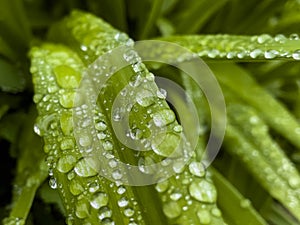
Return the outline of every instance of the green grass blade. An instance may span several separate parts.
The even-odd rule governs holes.
[[[23,127],[19,141],[20,154],[18,158],[17,170],[16,172],[17,174],[14,182],[17,188],[14,191],[13,207],[8,218],[3,221],[4,225],[17,224],[25,224],[28,215],[37,189],[43,182],[46,178],[48,174],[44,160],[44,154],[41,150],[42,143],[40,139],[33,131],[33,127],[34,121],[36,117],[36,113],[34,109],[31,109]],[[26,171],[26,174],[23,172]]]
[[[300,127],[299,122],[295,118],[280,102],[275,99],[267,92],[263,88],[259,86],[247,71],[236,65],[230,63],[222,64],[214,63],[208,64],[221,84],[222,85],[227,87],[234,93],[250,105],[252,105],[260,114],[270,127],[287,139],[293,144],[300,149],[300,132],[299,134]]]
[[[260,215],[251,205],[248,199],[245,199],[231,183],[219,173],[216,169],[210,168],[212,172],[212,177],[219,193],[221,193],[218,199],[218,203],[225,219],[227,219],[229,224],[234,225],[246,224],[249,225],[266,225],[266,222]]]
[[[300,40],[292,37],[288,38],[280,34],[273,37],[267,34],[263,34],[258,36],[247,36],[225,35],[220,34],[216,35],[201,35],[179,36],[171,36],[157,39],[161,40],[173,42],[185,47],[194,52],[204,59],[224,59],[238,61],[253,61],[251,60],[264,61],[274,59],[289,59],[300,60],[300,52],[299,50]]]

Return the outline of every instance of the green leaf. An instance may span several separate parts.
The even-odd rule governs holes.
[[[29,213],[35,194],[37,189],[47,176],[47,169],[44,160],[44,155],[41,149],[41,141],[39,137],[33,132],[33,125],[36,115],[36,111],[32,109],[27,116],[27,119],[23,125],[22,129],[23,129],[18,143],[19,145],[20,153],[18,159],[15,181],[14,182],[16,186],[13,195],[13,207],[8,218],[5,218],[3,222],[6,225],[17,223],[21,224],[25,224],[26,219]]]
[[[173,42],[187,48],[204,59],[224,59],[238,61],[265,61],[273,59],[283,59],[300,60],[300,52],[299,48],[300,42],[300,38],[289,37],[279,34],[273,37],[267,34],[248,36],[242,36],[222,34],[218,34],[216,35],[187,35],[163,37],[157,39],[160,40]]]
[[[16,66],[11,64],[3,59],[0,58],[0,89],[1,89],[6,92],[16,93],[21,91],[24,90],[25,86],[25,80],[21,73],[16,67]]]
[[[211,168],[210,169],[212,172],[212,177],[219,193],[223,193],[218,197],[218,204],[222,212],[225,219],[228,220],[229,224],[234,225],[246,224],[251,225],[266,225],[266,222],[255,209],[251,206],[251,202],[247,199],[243,197],[233,185],[215,169]]]

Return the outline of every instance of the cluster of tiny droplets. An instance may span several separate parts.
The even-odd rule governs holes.
[[[168,39],[169,38],[164,38],[163,40],[175,42],[185,47],[198,54],[199,57],[210,59],[236,59],[240,60],[255,59],[259,60],[278,59],[289,59],[300,60],[300,48],[296,48],[297,44],[299,47],[300,40],[298,34],[291,34],[289,37],[279,34],[274,37],[267,34],[261,34],[263,35],[249,37],[247,36],[214,35],[177,37]]]

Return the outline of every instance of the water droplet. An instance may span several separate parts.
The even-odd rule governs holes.
[[[262,44],[268,41],[269,40],[273,38],[269,35],[267,34],[263,34],[257,37],[257,42],[260,44]]]
[[[293,59],[298,60],[300,60],[300,49],[296,50],[295,50],[292,55]]]
[[[63,88],[78,88],[81,80],[81,74],[69,66],[65,65],[61,65],[54,68],[54,71],[58,85],[62,87]]]
[[[161,88],[159,90],[158,89],[156,94],[158,98],[162,99],[166,99],[167,95],[167,91],[165,89]]]
[[[83,158],[77,163],[74,169],[74,170],[78,176],[83,177],[89,177],[97,175],[97,169],[96,171],[95,161],[93,159],[89,158]]]
[[[128,204],[128,200],[124,197],[122,198],[118,201],[118,206],[121,207],[126,207]]]
[[[222,213],[218,208],[213,208],[211,211],[212,215],[216,217],[221,217]]]
[[[175,201],[179,200],[182,196],[183,195],[179,192],[175,192],[171,194],[170,197],[171,200]]]
[[[132,67],[134,71],[134,72],[139,73],[140,73],[146,70],[146,68],[144,64],[142,63],[137,62],[139,63],[134,63],[132,66]],[[139,81],[138,83],[131,83],[135,85],[131,85],[134,87],[139,86],[137,85],[141,82]],[[140,81],[140,78],[138,75],[135,80],[136,82],[139,78]]]
[[[181,212],[181,208],[177,202],[171,201],[170,202],[163,204],[163,211],[166,216],[171,219],[175,218],[179,216],[180,216]]]
[[[19,217],[9,216],[11,217],[4,218],[3,223],[3,224],[8,225],[25,225],[26,222],[25,219]]]
[[[78,200],[76,204],[76,209],[75,213],[77,217],[81,219],[85,218],[89,216],[89,208],[87,203],[83,200]]]
[[[62,150],[64,150],[73,149],[75,145],[74,142],[73,138],[66,138],[62,140],[60,144],[61,151]]]
[[[116,122],[121,120],[122,118],[122,113],[123,113],[121,109],[119,108],[115,108],[113,112],[113,113],[112,117],[115,122],[116,120]]]
[[[96,193],[93,197],[92,201],[90,203],[91,206],[96,209],[100,209],[102,207],[107,205],[108,203],[109,198],[108,197],[106,193],[99,192],[101,193]]]
[[[283,34],[277,34],[274,39],[275,41],[281,43],[285,43],[287,39]]]
[[[100,131],[105,131],[107,128],[107,126],[105,122],[101,121],[95,124],[95,128]]]
[[[122,33],[118,32],[114,37],[116,41],[124,42],[128,40],[128,36],[124,33]]]
[[[151,91],[146,89],[143,89],[136,95],[136,99],[137,103],[143,107],[147,107],[154,103],[154,97]]]
[[[294,33],[290,35],[289,38],[291,40],[299,40],[299,35],[295,33]]]
[[[124,215],[128,217],[130,217],[134,215],[134,210],[130,208],[126,208],[124,211]]]
[[[250,57],[254,59],[258,57],[263,55],[263,51],[260,49],[256,49],[250,52]]]
[[[169,185],[169,184],[168,180],[166,180],[161,182],[160,182],[156,184],[155,188],[157,191],[161,193],[166,191],[168,189]]]
[[[174,162],[173,167],[174,172],[178,174],[182,172],[183,172],[183,171],[185,168],[185,161],[180,162],[182,161],[176,161],[178,162]]]
[[[204,165],[202,163],[198,162],[191,162],[189,165],[189,169],[190,173],[196,176],[201,177],[205,176],[206,171]]]
[[[59,101],[61,105],[65,108],[72,108],[74,106],[74,102],[75,98],[76,95],[74,91],[67,91],[69,92],[62,93],[60,94]]]
[[[220,51],[216,49],[211,49],[213,50],[209,50],[207,54],[209,58],[215,58],[220,55]]]
[[[104,150],[109,151],[113,149],[113,144],[109,141],[105,141],[103,144],[103,146]]]
[[[181,139],[179,135],[172,133],[167,133],[159,138],[157,138],[153,139],[151,145],[152,150],[157,154],[162,156],[169,157],[172,153],[174,157],[180,155],[178,151],[179,145],[180,145],[180,141]]]
[[[182,132],[183,129],[181,125],[177,125],[175,126],[174,126],[173,130],[178,133]]]
[[[216,202],[217,194],[216,190],[213,184],[205,180],[200,180],[202,181],[194,181],[190,184],[189,189],[189,191],[192,197],[202,202],[208,203],[212,203]]]
[[[56,189],[57,187],[57,182],[55,178],[51,177],[49,181],[49,185],[52,189]]]
[[[77,181],[73,180],[71,180],[69,187],[70,192],[75,196],[81,194],[84,190],[84,189],[81,184]]]
[[[118,170],[116,170],[112,172],[112,177],[116,180],[118,180],[122,178],[122,173]]]
[[[89,184],[89,192],[91,193],[95,193],[97,191],[99,191],[97,190],[101,187],[100,186],[97,182],[93,182]]]
[[[99,211],[98,217],[101,221],[102,220],[106,218],[110,218],[112,215],[112,211],[107,207],[102,207]]]
[[[153,120],[154,124],[158,127],[162,127],[167,125],[175,121],[175,115],[173,111],[169,109],[162,109],[164,110],[160,110],[160,111],[153,114]]]
[[[209,224],[211,221],[211,217],[209,211],[203,209],[199,209],[201,210],[198,210],[197,214],[200,224]]]
[[[117,190],[117,193],[120,195],[124,194],[126,192],[126,188],[124,186],[120,186]]]
[[[60,118],[60,124],[62,131],[65,135],[70,135],[72,133],[73,129],[73,121],[71,113],[62,113],[62,114]]]
[[[297,177],[291,176],[288,180],[289,185],[293,188],[299,188],[300,184],[300,181]]]
[[[70,171],[74,166],[76,162],[76,158],[74,156],[70,155],[66,155],[62,156],[58,161],[57,166],[58,171],[60,171],[62,173],[66,173]]]
[[[228,52],[226,56],[228,59],[234,59],[232,58],[236,57],[236,52]]]
[[[86,134],[83,133],[79,138],[79,143],[82,147],[86,147],[90,146],[92,141],[90,135]]]
[[[279,52],[276,50],[269,50],[265,51],[264,55],[266,59],[272,59],[276,57],[277,55],[278,57]]]

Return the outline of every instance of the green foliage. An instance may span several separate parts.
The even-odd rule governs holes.
[[[184,2],[176,0],[111,0],[73,0],[33,0],[29,1],[1,0],[0,5],[0,126],[1,164],[0,217],[4,224],[131,224],[253,224],[300,225],[300,177],[299,172],[300,120],[300,30],[299,1],[267,0],[263,1],[221,0],[213,3],[208,0],[193,0]],[[76,141],[75,125],[72,116],[74,105],[73,98],[85,70],[102,55],[119,46],[132,43],[131,39],[140,40],[153,38],[179,44],[195,53],[204,60],[216,77],[222,89],[227,105],[227,125],[225,139],[220,152],[208,171],[204,171],[200,161],[210,129],[210,113],[205,96],[192,80],[172,67],[148,63],[139,65],[142,70],[141,76],[137,78],[133,63],[109,78],[106,86],[98,97],[94,120],[99,141],[111,154],[125,162],[143,168],[148,163],[161,162],[181,135],[181,131],[177,132],[182,116],[188,117],[188,110],[180,116],[164,98],[154,97],[149,103],[135,104],[130,115],[130,125],[141,131],[140,137],[148,137],[152,130],[145,126],[154,115],[169,119],[166,128],[169,134],[168,139],[158,150],[150,149],[137,155],[134,151],[119,141],[112,128],[112,101],[124,86],[142,78],[154,94],[159,90],[151,73],[174,80],[184,87],[196,106],[201,126],[201,131],[196,151],[187,165],[167,180],[146,186],[123,186],[98,174],[99,166],[108,167],[103,160],[100,165],[96,159],[97,155],[82,157],[82,149]],[[178,96],[175,100],[184,109],[186,104]],[[90,134],[82,133],[80,137],[91,138]],[[132,89],[138,97],[141,90]],[[173,53],[178,55],[178,61],[182,59],[180,53]]]

